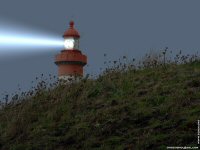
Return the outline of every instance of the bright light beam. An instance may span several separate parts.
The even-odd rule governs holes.
[[[6,56],[17,56],[23,55],[43,52],[48,51],[56,51],[62,49],[64,46],[64,41],[61,36],[58,36],[41,31],[26,27],[22,25],[16,24],[12,22],[4,21],[5,22],[0,22],[0,57],[2,58]]]
[[[39,37],[39,38],[23,37],[12,36],[4,35],[5,36],[0,35],[0,45],[3,46],[24,46],[22,45],[27,46],[35,46],[33,45],[38,46],[48,46],[46,47],[53,46],[64,46],[63,41],[57,40],[48,39],[44,39]]]

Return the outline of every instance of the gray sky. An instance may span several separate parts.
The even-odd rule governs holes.
[[[85,73],[97,73],[99,68],[103,66],[104,58],[103,54],[106,53],[109,58],[113,60],[125,55],[131,58],[133,57],[138,59],[151,49],[155,49],[157,50],[165,48],[167,46],[174,51],[182,49],[186,53],[193,53],[199,50],[200,46],[200,21],[199,17],[200,11],[200,1],[196,0],[191,1],[187,0],[123,0],[101,0],[97,1],[91,0],[79,0],[74,1],[66,0],[0,0],[0,23],[7,20],[18,23],[36,30],[61,36],[68,26],[68,23],[72,18],[75,22],[75,26],[81,35],[80,49],[88,56],[88,61],[89,67],[86,66]],[[0,60],[0,94],[5,91],[12,92],[17,89],[17,84],[19,84],[25,89],[29,89],[31,81],[35,79],[35,77],[43,73],[46,75],[50,74],[57,75],[57,68],[54,62],[54,55],[59,52],[60,48],[55,50],[50,49],[45,53],[36,54],[31,56],[26,56],[4,60]]]

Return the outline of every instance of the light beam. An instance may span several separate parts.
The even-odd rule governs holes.
[[[56,35],[46,32],[26,27],[23,25],[16,24],[12,22],[5,21],[1,21],[0,24],[0,59],[1,57],[10,56],[16,56],[36,53],[48,51],[59,50],[63,48],[64,46],[64,41],[61,36]]]

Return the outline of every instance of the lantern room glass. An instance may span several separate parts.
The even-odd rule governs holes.
[[[64,48],[67,50],[71,50],[75,49],[78,50],[79,48],[79,39],[77,38],[65,38],[64,41]]]

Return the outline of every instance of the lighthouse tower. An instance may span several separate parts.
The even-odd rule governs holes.
[[[74,27],[74,23],[72,20],[69,24],[70,26],[65,32],[63,36],[64,40],[64,50],[61,51],[60,54],[56,55],[55,62],[55,63],[58,67],[58,72],[59,80],[72,81],[70,80],[80,79],[83,75],[83,65],[84,67],[87,63],[87,56],[82,54],[80,50],[79,49],[79,42],[80,36],[78,32]]]

